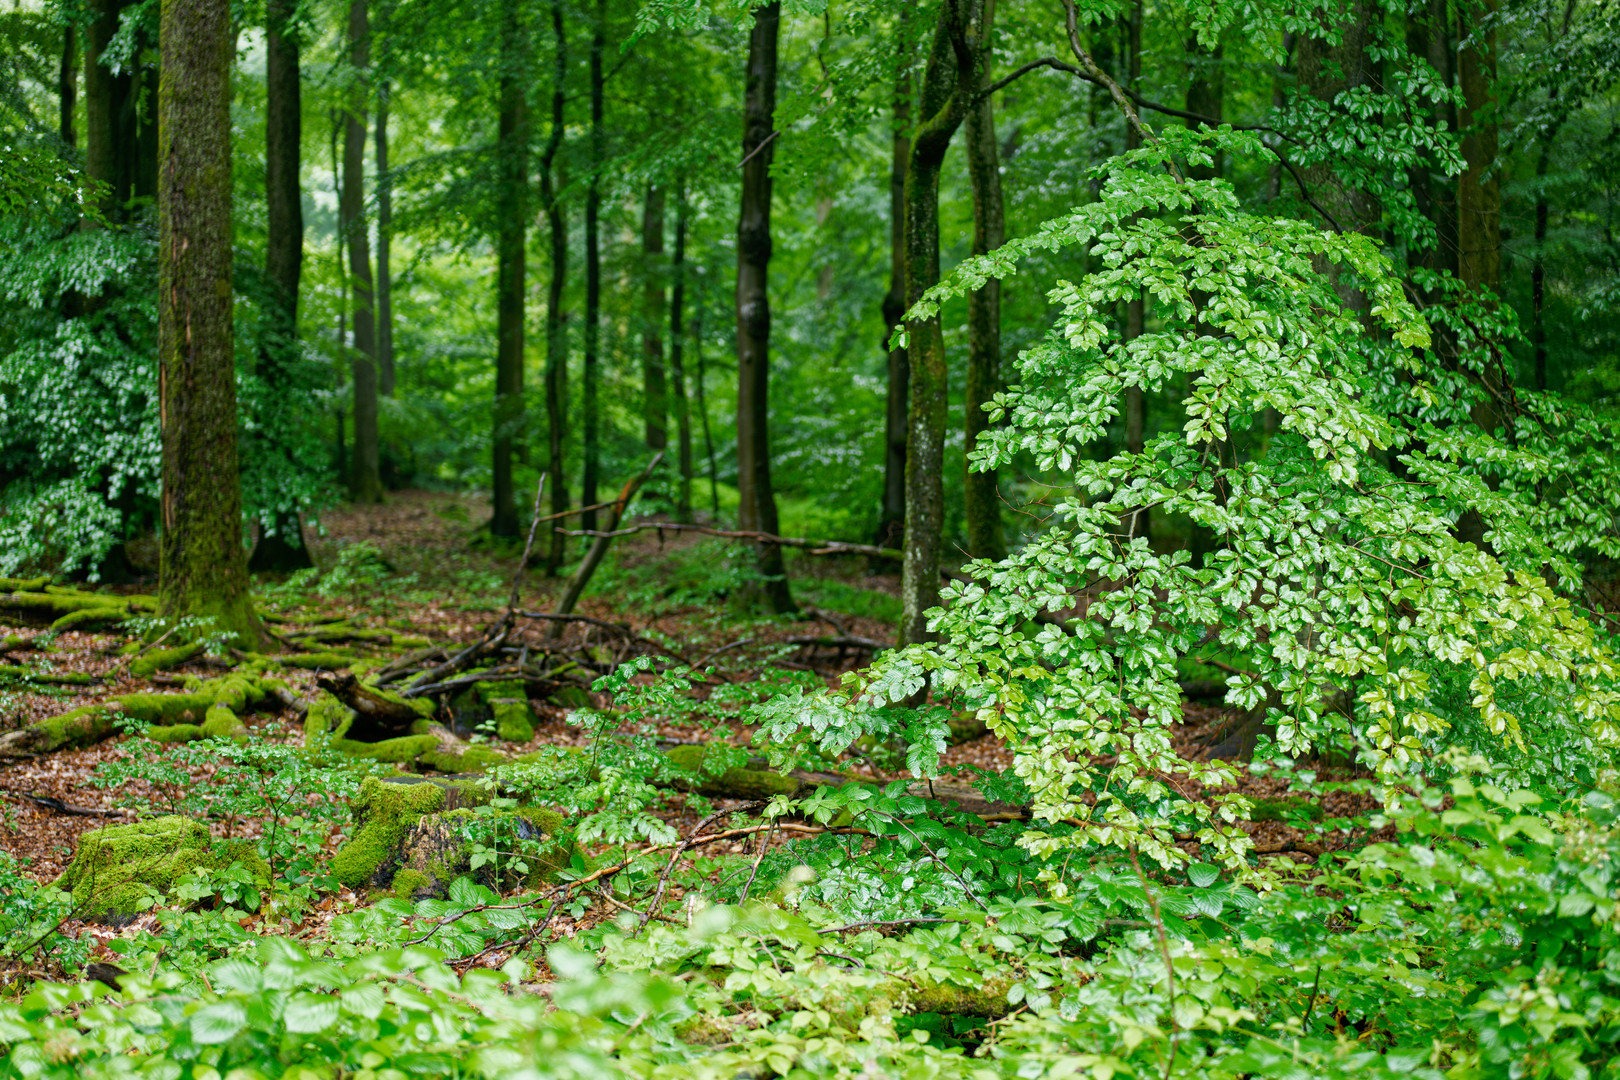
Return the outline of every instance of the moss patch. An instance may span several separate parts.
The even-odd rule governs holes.
[[[799,789],[800,780],[771,771],[740,768],[731,768],[716,776],[701,775],[701,770],[707,751],[706,746],[675,746],[665,752],[665,756],[678,767],[700,773],[699,779],[693,786],[700,793],[713,796],[756,800],[772,798],[777,795],[790,795]]]
[[[1322,807],[1306,798],[1295,796],[1253,799],[1249,820],[1255,822],[1288,822],[1292,820],[1302,820],[1310,822],[1321,822],[1325,816]]]
[[[73,861],[55,885],[72,894],[76,907],[94,917],[125,916],[135,913],[149,890],[165,895],[180,877],[200,868],[225,866],[240,860],[267,885],[270,871],[254,851],[234,847],[215,852],[207,825],[184,817],[168,816],[147,821],[93,830],[82,835]]]

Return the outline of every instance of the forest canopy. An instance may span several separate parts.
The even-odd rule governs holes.
[[[0,1076],[683,1076],[1604,1077],[1620,1068],[1620,15],[1610,0],[1220,0],[1203,6],[1146,0],[17,0],[0,10],[0,993]]]

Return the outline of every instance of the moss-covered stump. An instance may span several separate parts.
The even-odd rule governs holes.
[[[462,835],[471,808],[489,804],[489,788],[468,778],[380,778],[364,780],[353,807],[360,826],[351,840],[334,857],[330,868],[336,880],[352,888],[395,892],[402,895],[441,895],[455,877],[469,872],[471,847]],[[562,823],[560,817],[547,811],[522,808],[495,813],[496,828],[505,828],[505,836],[522,838],[526,833],[535,845],[559,833]],[[531,860],[531,881],[538,883],[568,861],[573,851],[547,847],[544,858]],[[483,875],[486,884],[498,885],[493,870]]]
[[[564,824],[559,814],[536,808],[512,808],[481,813],[473,809],[461,808],[422,816],[407,829],[400,846],[397,866],[389,885],[397,897],[415,899],[446,896],[451,882],[464,875],[498,892],[537,887],[555,878],[556,872],[568,863],[572,850],[556,840]],[[476,846],[472,836],[481,836],[483,844],[501,853],[500,858],[474,870],[470,862]]]
[[[134,914],[150,891],[166,895],[180,878],[200,868],[221,869],[235,862],[243,863],[267,892],[271,870],[249,845],[214,846],[207,825],[184,817],[169,816],[131,824],[111,826],[82,834],[73,861],[55,885],[72,894],[76,909],[93,918],[119,917]]]

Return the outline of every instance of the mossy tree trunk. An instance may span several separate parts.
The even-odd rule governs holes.
[[[550,274],[546,320],[545,396],[548,430],[548,480],[551,512],[558,515],[570,509],[565,467],[568,423],[568,344],[564,301],[568,262],[568,232],[554,170],[565,130],[567,60],[565,27],[561,0],[553,0],[551,14],[555,41],[553,90],[551,102],[551,129],[540,159],[541,196],[545,207],[549,232]],[[554,528],[549,533],[546,561],[546,575],[554,575],[564,559],[566,538]]]
[[[768,295],[768,268],[772,252],[771,219],[773,132],[781,4],[778,0],[754,11],[745,88],[742,188],[738,230],[738,273],[736,295],[738,371],[737,437],[739,529],[777,535],[779,524],[771,477],[768,421],[771,314]],[[757,547],[757,566],[764,579],[764,598],[777,614],[796,611],[788,585],[780,545],[762,544]]]
[[[351,497],[358,503],[373,504],[381,502],[378,387],[373,289],[369,235],[364,218],[364,166],[366,143],[366,90],[364,80],[369,64],[370,34],[366,0],[350,0],[348,34],[354,81],[345,114],[342,189],[339,218],[347,241],[350,283],[353,299],[351,368],[353,387],[353,457],[349,476]]]
[[[377,181],[377,201],[376,318],[378,387],[381,397],[394,397],[396,378],[394,362],[392,302],[391,256],[392,204],[391,185],[386,178],[389,168],[389,112],[392,88],[386,79],[379,85],[374,136],[374,146]]]
[[[161,17],[162,76],[159,97],[159,382],[162,461],[160,612],[168,617],[204,616],[252,649],[265,637],[251,606],[242,537],[241,500],[238,476],[232,278],[230,104],[229,78],[234,42],[228,0],[164,0]]]
[[[979,84],[978,71],[986,58],[982,47],[988,31],[988,0],[947,0],[941,7],[919,95],[918,125],[912,140],[906,180],[907,304],[914,305],[939,279],[939,181],[949,143],[969,112]],[[898,636],[901,645],[927,640],[926,611],[938,605],[944,506],[943,479],[947,399],[947,361],[941,321],[937,316],[908,324],[910,339],[910,371],[903,566],[901,592],[902,610]]]

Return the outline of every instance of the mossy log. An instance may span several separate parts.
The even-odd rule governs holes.
[[[111,826],[82,834],[73,860],[55,886],[72,894],[76,910],[96,918],[133,915],[149,890],[166,894],[180,878],[200,868],[221,868],[240,861],[268,891],[271,871],[250,843],[215,847],[206,824],[184,817],[168,816],[131,824]]]
[[[432,719],[434,703],[427,699],[407,699],[395,693],[362,682],[350,672],[334,676],[321,676],[316,685],[354,712],[355,717],[345,734],[349,739],[364,742],[376,742],[408,733],[417,720]]]
[[[155,598],[143,596],[119,596],[110,594],[92,593],[40,584],[37,588],[15,589],[0,592],[0,620],[18,624],[66,629],[55,624],[79,613],[95,612],[104,613],[108,620],[121,620],[139,612],[156,611]],[[36,586],[39,580],[0,579],[0,585],[7,583]],[[78,625],[87,620],[73,620],[72,625]]]
[[[205,642],[194,642],[169,649],[155,649],[131,661],[129,667],[131,674],[144,678],[181,665],[203,652]]]
[[[196,683],[196,689],[176,694],[140,693],[129,694],[47,718],[25,728],[0,735],[0,758],[29,756],[92,745],[117,733],[120,716],[145,721],[155,726],[157,741],[184,741],[216,732],[205,729],[210,707],[218,705],[237,715],[266,698],[267,692],[260,680],[234,673],[215,680]],[[215,729],[227,734],[222,724],[216,717]],[[179,730],[163,732],[162,728],[183,725]],[[184,730],[194,726],[200,734]]]

